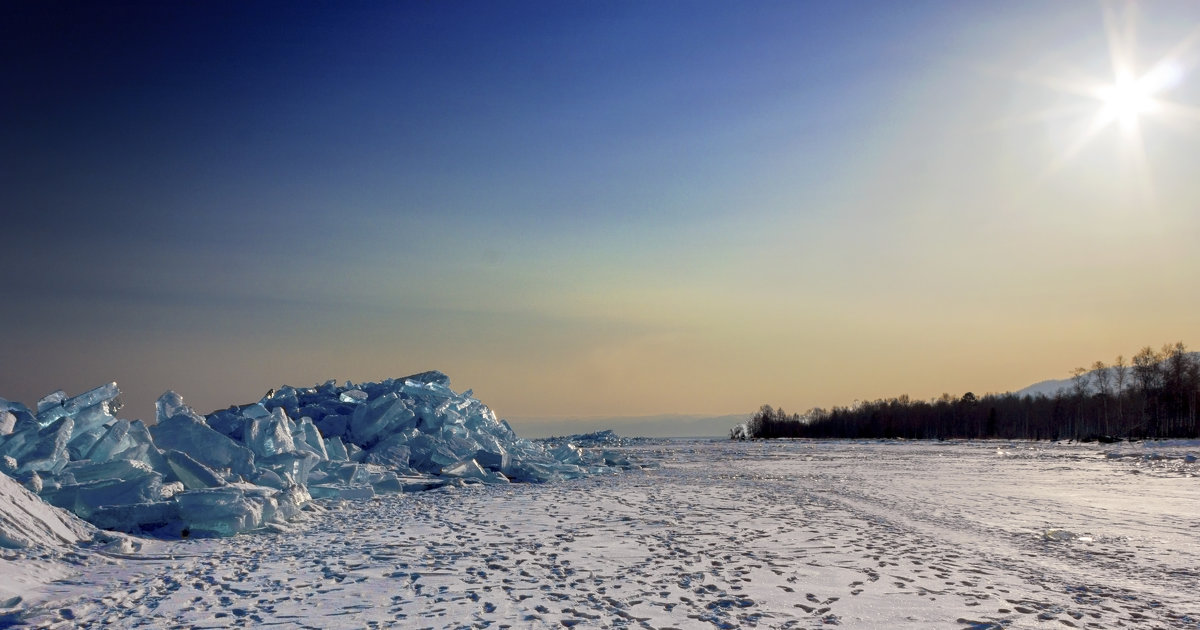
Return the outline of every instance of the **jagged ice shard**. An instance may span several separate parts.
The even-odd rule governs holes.
[[[451,484],[555,481],[633,467],[623,456],[563,443],[552,449],[517,436],[510,426],[468,392],[454,393],[445,374],[433,371],[381,382],[337,385],[334,380],[307,389],[282,386],[253,404],[229,407],[203,417],[190,408],[179,394],[169,390],[157,400],[154,426],[112,416],[121,406],[116,382],[72,398],[59,390],[37,402],[36,411],[0,398],[0,469],[51,504],[66,509],[100,527],[156,535],[223,536],[272,525],[281,526],[313,498],[362,499],[381,493],[428,490]]]

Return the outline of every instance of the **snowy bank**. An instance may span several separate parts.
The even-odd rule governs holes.
[[[64,546],[93,539],[94,528],[69,512],[49,505],[34,494],[7,476],[0,475],[0,548],[11,549],[39,548]]]
[[[5,475],[0,475],[0,559],[4,568],[0,573],[0,628],[10,623],[12,611],[25,604],[25,598],[30,590],[49,581],[68,576],[73,571],[57,559],[76,544],[93,540],[96,531],[93,527],[67,511],[51,506],[33,493]]]
[[[203,416],[190,409],[179,395],[169,390],[156,401],[156,425],[114,417],[120,406],[116,382],[71,398],[60,390],[40,400],[35,411],[0,398],[0,469],[53,506],[63,508],[101,528],[163,536],[222,536],[268,526],[281,526],[313,498],[363,499],[382,493],[428,490],[449,484],[539,482],[568,479],[630,467],[628,460],[615,452],[584,450],[567,441],[552,448],[521,438],[469,391],[455,394],[446,375],[433,371],[375,383],[337,385],[334,381],[308,388],[280,387],[253,404],[232,407]]]

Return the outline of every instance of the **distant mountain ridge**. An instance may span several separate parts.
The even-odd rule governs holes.
[[[1038,382],[1028,386],[1013,393],[1019,396],[1040,396],[1053,397],[1061,391],[1065,391],[1070,390],[1073,386],[1073,382],[1071,378],[1065,379],[1050,379]],[[1093,386],[1091,372],[1088,372],[1089,382],[1088,387],[1089,391],[1094,391]]]
[[[1069,391],[1074,387],[1073,378],[1065,379],[1049,379],[1035,383],[1012,393],[1021,396],[1035,396],[1042,395],[1051,398],[1060,392]],[[1095,370],[1086,372],[1087,384],[1087,392],[1096,394],[1095,375]],[[1192,361],[1200,361],[1200,352],[1189,352],[1188,355]],[[1125,386],[1129,387],[1133,384],[1132,367],[1127,366],[1130,370]]]

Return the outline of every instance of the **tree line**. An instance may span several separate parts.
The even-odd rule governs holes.
[[[1119,355],[1110,365],[1098,360],[1089,368],[1075,368],[1069,386],[1051,395],[989,394],[979,397],[970,392],[957,397],[946,394],[928,401],[910,399],[907,395],[828,409],[815,408],[803,414],[787,414],[783,409],[764,404],[747,422],[730,430],[732,439],[781,438],[979,439],[988,438],[1046,440],[1109,441],[1127,439],[1200,437],[1197,419],[1200,390],[1200,353],[1189,353],[1182,341],[1156,349],[1146,346],[1128,361]]]

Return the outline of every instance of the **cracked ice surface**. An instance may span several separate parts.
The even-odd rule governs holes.
[[[106,529],[163,536],[226,536],[288,521],[312,498],[370,499],[378,494],[432,489],[451,484],[559,481],[631,467],[627,460],[565,444],[553,450],[520,438],[482,402],[450,389],[447,375],[433,371],[375,383],[337,385],[334,381],[308,388],[281,387],[253,404],[232,407],[203,416],[191,409],[177,392],[165,392],[156,403],[156,423],[150,426],[111,415],[121,408],[116,382],[71,398],[59,390],[39,400],[35,411],[0,398],[0,469],[49,502]]]
[[[622,450],[631,457],[658,460],[662,467],[626,475],[583,478],[560,484],[451,487],[429,493],[387,496],[367,503],[318,502],[286,533],[195,541],[149,541],[140,552],[121,556],[94,554],[83,563],[84,576],[39,593],[44,602],[20,617],[35,627],[107,622],[123,627],[448,627],[815,628],[833,625],[855,628],[1196,628],[1200,620],[1200,550],[1194,545],[1200,494],[1193,471],[1146,474],[1131,457],[1111,458],[1101,446],[1016,443],[700,442],[646,442]]]

